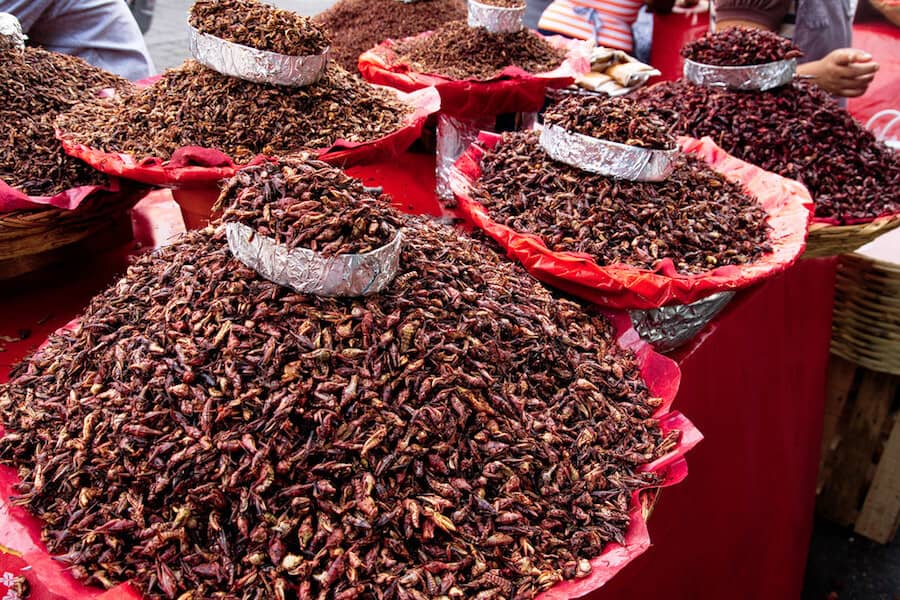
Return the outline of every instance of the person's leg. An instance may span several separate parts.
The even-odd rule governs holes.
[[[0,12],[4,12],[12,14],[18,19],[22,26],[23,30],[27,35],[30,29],[41,19],[43,14],[53,3],[51,0],[0,0]]]
[[[28,32],[29,38],[50,50],[78,56],[90,63],[133,80],[145,78],[155,72],[149,52],[134,17],[123,0],[62,0],[52,3]]]

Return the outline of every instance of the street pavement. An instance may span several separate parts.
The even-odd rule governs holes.
[[[145,39],[158,72],[178,65],[189,57],[187,15],[193,0],[157,0],[150,29],[145,35]],[[331,6],[335,0],[273,0],[271,3],[307,16],[317,14]]]

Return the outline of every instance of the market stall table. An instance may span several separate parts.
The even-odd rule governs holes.
[[[834,260],[803,260],[787,272],[742,293],[699,337],[674,355],[682,370],[682,384],[674,407],[691,419],[706,438],[689,456],[689,478],[677,488],[665,491],[648,525],[654,546],[592,597],[603,600],[665,596],[669,599],[726,598],[799,598],[810,536],[823,412],[825,375],[830,337]],[[7,350],[0,354],[0,380],[6,380],[10,366],[41,343],[47,334],[82,310],[91,296],[109,283],[125,264],[121,254],[97,260],[88,276],[61,272],[58,284],[26,291],[4,290],[0,297],[0,335],[15,337],[22,328],[32,329],[25,341],[4,344]],[[383,187],[404,210],[439,215],[442,211],[434,195],[434,158],[409,152],[394,163],[356,167],[348,171],[370,185]]]

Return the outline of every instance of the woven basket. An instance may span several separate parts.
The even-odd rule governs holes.
[[[900,264],[878,259],[855,253],[842,256],[838,264],[832,331],[831,351],[835,354],[871,370],[900,375]]]
[[[865,244],[896,227],[900,226],[900,214],[888,217],[880,218],[868,223],[853,225],[838,226],[824,223],[812,223],[808,232],[806,251],[801,258],[813,258],[840,255],[850,253]]]
[[[99,193],[88,198],[76,210],[66,210],[55,208],[16,211],[0,214],[0,281],[13,278],[44,267],[67,256],[69,250],[95,237],[103,237],[104,231],[121,222],[129,210],[140,198],[142,193],[134,192]],[[117,230],[116,239],[122,239]]]

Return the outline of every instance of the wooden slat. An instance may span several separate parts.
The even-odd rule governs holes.
[[[891,401],[895,392],[896,380],[894,376],[865,370],[855,401],[848,409],[848,419],[844,420],[840,442],[825,466],[830,472],[818,501],[818,509],[821,515],[842,525],[852,525],[858,516],[867,482],[868,469],[881,442],[881,432],[885,421],[889,416]]]
[[[840,441],[839,434],[839,427],[854,381],[854,377],[858,369],[857,365],[833,354],[829,358],[824,416],[824,427],[821,448],[819,472],[817,486],[817,494],[820,493],[825,483],[829,479],[831,472],[831,466],[829,460]]]
[[[879,463],[875,476],[855,525],[856,532],[874,541],[885,544],[892,540],[900,523],[900,418],[895,418],[894,425]]]

